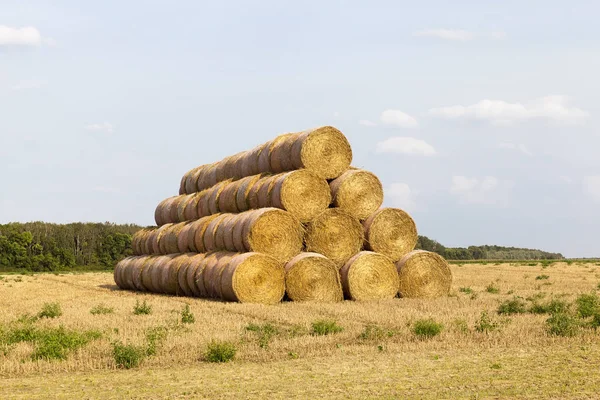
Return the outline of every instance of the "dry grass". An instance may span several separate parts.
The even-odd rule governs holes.
[[[597,266],[557,263],[549,267],[498,265],[452,265],[454,279],[451,297],[430,300],[398,299],[372,303],[345,302],[332,304],[284,303],[272,306],[216,302],[198,299],[117,291],[109,273],[92,273],[73,275],[6,276],[0,283],[0,326],[6,327],[25,314],[36,315],[45,303],[58,302],[64,312],[59,318],[37,320],[36,327],[64,327],[76,331],[100,330],[102,337],[73,352],[63,361],[31,361],[28,357],[34,349],[32,343],[19,343],[4,353],[0,350],[0,370],[2,398],[262,398],[393,398],[592,398],[600,389],[600,349],[597,332],[585,328],[573,337],[556,337],[548,334],[545,323],[548,316],[528,313],[506,316],[495,313],[499,304],[516,296],[528,298],[544,293],[547,300],[555,296],[572,303],[579,294],[596,291],[599,279]],[[112,354],[112,342],[144,346],[151,332],[166,332],[166,338],[156,344],[155,355],[148,356],[137,369],[118,372]],[[233,362],[216,365],[201,360],[212,340],[235,343],[237,351]],[[430,318],[443,325],[442,333],[425,341],[412,332],[414,321]],[[311,334],[311,325],[318,320],[336,321],[344,331],[322,336]],[[270,324],[273,328],[266,347],[247,326]],[[135,301],[144,301],[153,307],[151,315],[133,315]],[[497,327],[486,332],[477,330],[484,310]],[[181,311],[187,303],[197,322],[181,325]],[[115,309],[112,314],[92,315],[89,310],[100,304]],[[485,290],[490,284],[499,289],[498,295]],[[542,273],[551,278],[542,282],[534,278]]]

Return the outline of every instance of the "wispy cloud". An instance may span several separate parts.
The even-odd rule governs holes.
[[[44,44],[52,46],[56,44],[54,40],[50,38],[43,38],[38,29],[34,27],[30,26],[18,28],[8,27],[10,26],[0,25],[0,46],[40,46]]]
[[[449,106],[437,108],[433,108],[428,111],[428,115],[446,119],[457,119],[486,120],[495,124],[504,125],[527,120],[536,119],[543,119],[566,123],[577,123],[583,121],[590,116],[588,112],[576,107],[570,106],[568,97],[555,95],[538,98],[528,103],[512,103],[501,100],[492,100],[486,99],[474,104],[466,106],[460,105]]]
[[[532,156],[533,154],[529,150],[525,144],[518,144],[507,142],[503,142],[498,144],[498,148],[517,151],[528,156]]]
[[[381,142],[377,143],[376,150],[377,153],[388,153],[411,154],[430,156],[437,154],[436,150],[428,143],[422,140],[410,137],[391,137]]]
[[[410,188],[408,184],[404,183],[393,183],[385,189],[386,196],[389,196],[392,200],[392,205],[396,207],[400,208],[406,211],[415,211],[417,208],[417,197],[418,193]]]
[[[373,127],[378,125],[374,122],[369,120],[362,119],[364,120],[359,120],[359,124],[363,126],[372,127]]]
[[[450,191],[452,195],[456,196],[460,203],[465,204],[476,204],[503,205],[507,204],[514,185],[513,181],[501,181],[495,177],[491,176],[487,176],[480,180],[476,178],[471,178],[464,176],[453,176]]]
[[[104,132],[108,133],[112,133],[114,132],[114,128],[112,124],[108,122],[102,122],[104,123],[99,123],[87,125],[85,128],[86,130]]]
[[[408,114],[399,110],[389,109],[384,111],[383,111],[380,117],[381,122],[385,124],[393,125],[404,128],[414,128],[418,127],[418,121],[413,117]]]

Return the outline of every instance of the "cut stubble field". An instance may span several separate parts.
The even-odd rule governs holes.
[[[4,275],[0,283],[0,398],[316,398],[594,398],[600,390],[600,333],[592,327],[594,320],[577,317],[577,297],[597,292],[600,279],[600,264],[555,263],[550,265],[492,264],[451,265],[454,278],[451,296],[438,299],[397,299],[379,302],[350,302],[323,304],[286,302],[272,306],[230,303],[123,291],[117,289],[110,273]],[[47,360],[39,341],[14,336],[28,327],[37,332],[56,332],[61,325],[68,332],[86,338],[57,359]],[[229,342],[236,351],[232,362],[208,363],[207,347],[212,343]],[[124,345],[140,350],[140,365],[126,370],[116,357],[115,346]],[[554,305],[570,304],[568,316],[553,326],[546,321],[552,316],[542,309],[554,300]],[[48,303],[59,303],[61,315],[49,319],[39,312]],[[146,301],[151,313],[135,315],[133,309]],[[503,303],[507,312],[497,313]]]

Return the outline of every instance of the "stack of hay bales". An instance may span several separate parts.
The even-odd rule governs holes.
[[[450,270],[444,259],[436,254],[413,249],[417,242],[417,231],[413,219],[403,210],[383,207],[383,188],[377,176],[368,171],[351,167],[352,150],[345,136],[337,129],[327,126],[303,132],[285,134],[255,148],[188,171],[181,180],[179,194],[161,201],[155,211],[156,226],[140,230],[134,235],[132,245],[135,256],[124,259],[115,267],[114,280],[123,289],[233,301],[271,304],[281,301],[285,295],[292,301],[382,300],[397,297],[434,297],[448,294],[452,278]]]

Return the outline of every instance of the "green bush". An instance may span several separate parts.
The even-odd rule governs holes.
[[[312,334],[320,336],[321,335],[326,335],[338,333],[343,331],[343,327],[339,326],[335,321],[331,320],[319,320],[312,323]]]
[[[40,311],[37,316],[40,318],[56,318],[62,315],[62,312],[61,307],[59,303],[45,303]]]
[[[567,313],[556,313],[546,320],[547,327],[547,331],[552,335],[568,337],[572,337],[576,334],[579,327],[579,321],[573,316]]]
[[[500,289],[497,287],[492,283],[490,283],[486,288],[487,293],[496,294],[500,293]]]
[[[110,314],[114,313],[114,308],[107,306],[103,304],[99,304],[90,309],[90,313],[93,315],[103,315]]]
[[[548,275],[542,274],[543,275],[539,275],[534,279],[539,280],[546,280],[550,278]]]
[[[491,318],[486,311],[483,311],[480,316],[480,318],[476,321],[475,328],[476,332],[486,333],[486,334],[492,331],[499,329],[499,323]]]
[[[272,338],[279,333],[279,330],[273,325],[269,323],[266,323],[262,325],[254,324],[253,323],[246,326],[246,330],[250,332],[254,332],[258,337],[258,343],[261,348],[267,348]]]
[[[156,355],[157,349],[160,344],[166,339],[167,335],[167,328],[163,327],[154,327],[146,330],[146,338],[147,344],[146,351],[146,355],[151,356]]]
[[[380,340],[394,336],[394,331],[390,330],[386,330],[376,325],[367,325],[363,331],[359,336],[360,339],[365,340]]]
[[[147,303],[145,299],[141,304],[138,299],[137,301],[136,299],[136,305],[134,306],[133,313],[135,315],[148,315],[152,313],[152,306],[148,304]]]
[[[600,309],[600,299],[597,294],[593,293],[588,294],[583,294],[579,296],[576,300],[577,311],[578,315],[582,318],[587,318],[599,313]]]
[[[504,314],[508,315],[525,313],[527,310],[526,303],[520,298],[515,296],[512,300],[507,300],[500,304],[497,310],[497,314]]]
[[[421,320],[417,320],[413,325],[412,332],[418,337],[422,339],[426,339],[434,337],[440,334],[443,329],[443,325],[434,321],[433,319],[423,319]]]
[[[215,363],[219,363],[228,362],[233,360],[236,354],[237,350],[235,344],[229,342],[225,342],[213,341],[207,345],[207,349],[204,355],[205,361]]]
[[[535,314],[546,314],[565,313],[569,311],[570,305],[565,301],[558,299],[554,299],[544,304],[535,302],[529,307],[529,312]]]
[[[187,303],[181,313],[181,322],[184,324],[191,324],[195,323],[195,317],[193,313],[192,313],[188,304]]]
[[[134,368],[139,366],[146,356],[146,350],[142,347],[131,345],[126,345],[119,343],[113,343],[113,357],[117,366],[117,367],[127,369]]]
[[[460,290],[459,291],[466,294],[472,294],[474,290],[469,287],[462,287],[458,289]]]

